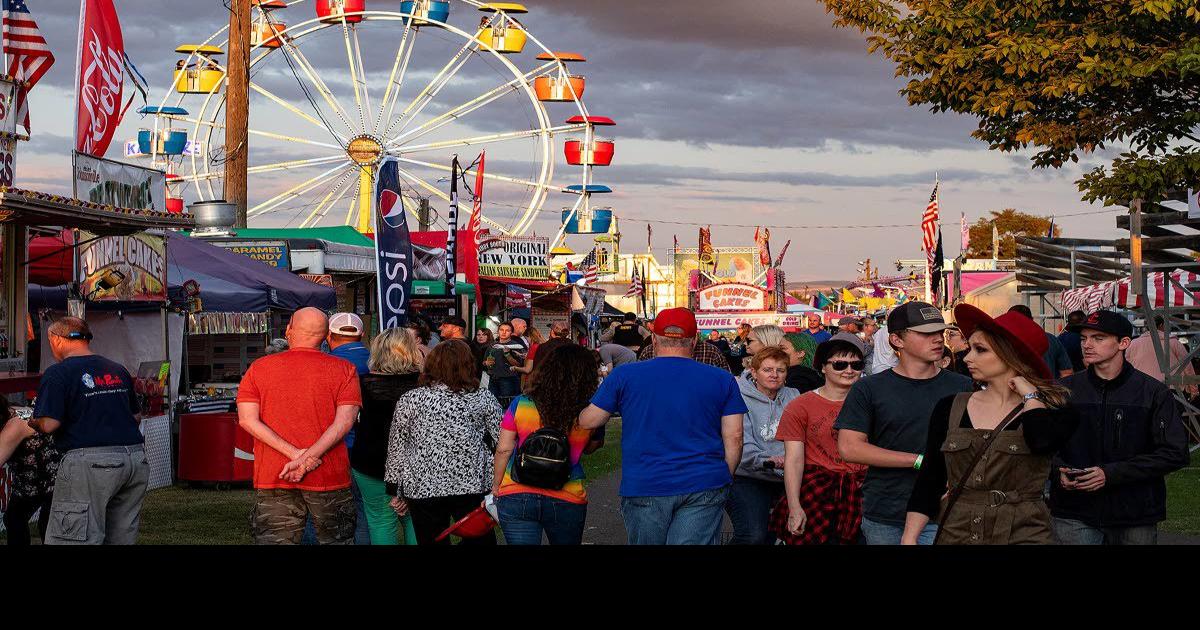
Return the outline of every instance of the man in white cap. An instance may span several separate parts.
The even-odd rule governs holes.
[[[354,364],[359,375],[369,373],[368,361],[370,354],[369,349],[361,342],[364,332],[364,324],[360,317],[353,313],[341,312],[333,315],[329,321],[327,340],[331,355],[344,359]]]

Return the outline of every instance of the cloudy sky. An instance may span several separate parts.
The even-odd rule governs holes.
[[[595,169],[594,181],[615,189],[605,200],[621,219],[624,252],[645,251],[647,221],[653,225],[653,247],[661,256],[676,235],[682,245],[695,246],[698,224],[713,224],[714,245],[750,245],[755,225],[771,226],[773,251],[794,240],[784,265],[789,281],[852,277],[857,261],[869,256],[886,270],[894,259],[920,257],[918,223],[937,172],[948,255],[956,253],[959,212],[970,222],[1005,206],[1040,214],[1067,215],[1056,221],[1068,236],[1114,238],[1114,214],[1081,202],[1074,184],[1081,167],[1033,172],[1024,156],[993,152],[969,137],[972,119],[910,107],[897,93],[900,84],[887,60],[868,56],[858,32],[834,29],[822,5],[814,0],[756,0],[740,3],[705,0],[530,0],[522,23],[550,49],[578,51],[589,59],[578,68],[588,79],[584,100],[591,113],[615,118],[619,126],[602,132],[618,141],[614,166]],[[73,0],[27,0],[58,61],[32,94],[34,138],[18,150],[18,186],[69,193],[77,3]],[[151,84],[150,102],[175,104],[169,83],[177,44],[202,42],[228,20],[222,0],[117,0],[129,55]],[[533,114],[515,93],[419,141],[424,143],[527,129]],[[427,120],[507,80],[503,63],[477,54],[416,120]],[[302,52],[332,92],[354,103],[340,28],[316,32],[299,40]],[[448,31],[421,31],[398,103],[404,107],[464,41]],[[369,97],[379,109],[401,29],[394,21],[361,31]],[[275,52],[254,68],[255,82],[310,114],[316,108],[337,128],[333,111],[308,103],[285,56]],[[276,134],[302,137],[327,146],[337,137],[257,96],[252,103],[251,126]],[[488,147],[489,171],[528,180],[537,169],[532,140],[520,139]],[[261,202],[325,171],[326,164],[250,177],[251,204]],[[330,155],[322,146],[251,138],[251,165]],[[525,190],[489,184],[494,216],[502,223],[510,222]],[[297,198],[262,216],[260,225],[295,224],[315,202]],[[552,193],[533,228],[540,235],[553,234],[565,195]],[[581,173],[563,161],[560,136],[555,136],[556,185],[578,182]],[[472,31],[479,15],[456,0],[449,23]],[[280,21],[294,23],[311,18],[312,6],[307,0],[278,13]],[[116,135],[123,142],[152,122],[131,112]],[[310,191],[317,200],[351,185],[336,176]],[[520,70],[533,69],[537,51],[531,43],[523,54],[507,57]],[[565,104],[547,106],[554,125],[571,112]],[[398,10],[398,0],[368,0],[369,9]],[[413,156],[444,164],[452,149]],[[322,224],[342,223],[349,197]],[[445,189],[434,170],[413,176]],[[196,115],[202,99],[191,97],[182,104]],[[576,250],[586,247],[588,236],[568,240]],[[478,148],[455,149],[469,162]],[[108,157],[121,157],[119,141]]]

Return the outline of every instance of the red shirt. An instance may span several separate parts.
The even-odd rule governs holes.
[[[837,448],[838,430],[832,427],[845,401],[831,401],[821,396],[814,390],[803,394],[789,403],[785,408],[776,433],[776,439],[782,441],[798,441],[804,443],[805,466],[814,465],[838,473],[853,473],[865,471],[867,466],[849,463],[842,459]]]
[[[354,364],[314,349],[294,348],[287,351],[266,356],[254,361],[240,383],[237,403],[259,403],[261,421],[287,442],[299,448],[308,448],[333,424],[338,405],[362,405],[358,376]],[[321,457],[322,464],[297,483],[291,483],[278,477],[290,458],[256,439],[253,484],[257,489],[299,489],[313,491],[327,491],[347,488],[350,484],[348,451],[341,440]]]

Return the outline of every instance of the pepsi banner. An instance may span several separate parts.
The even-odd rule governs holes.
[[[378,300],[381,330],[403,326],[407,323],[412,284],[413,249],[400,187],[397,159],[389,156],[381,164],[377,172],[375,182],[375,207],[376,227],[375,243],[377,263]]]

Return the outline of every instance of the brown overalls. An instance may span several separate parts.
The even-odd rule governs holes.
[[[1023,425],[1014,430],[1001,431],[978,462],[941,532],[937,544],[977,544],[996,545],[1019,544],[1051,544],[1050,512],[1041,495],[1051,467],[1051,454],[1034,455],[1025,441]],[[947,436],[941,447],[945,460],[948,487],[956,486],[977,452],[994,431],[960,427],[970,393],[964,393],[957,396],[951,408]],[[943,498],[940,512],[944,514],[947,501]]]

